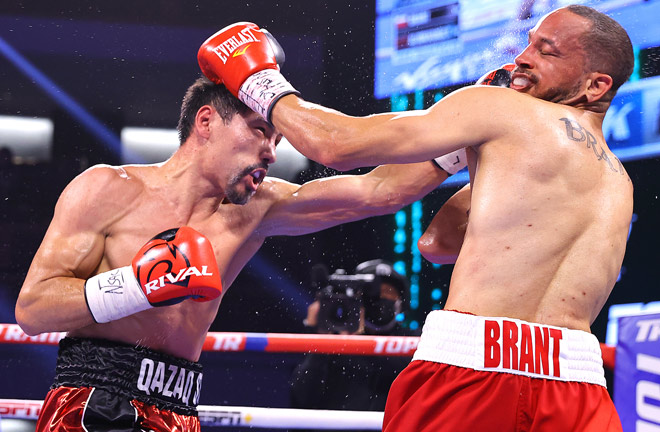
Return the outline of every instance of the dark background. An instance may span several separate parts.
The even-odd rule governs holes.
[[[306,99],[358,116],[391,109],[388,102],[373,99],[374,1],[221,1],[66,1],[66,5],[45,1],[0,2],[0,43],[6,43],[56,84],[55,95],[65,92],[116,134],[123,126],[176,127],[180,102],[187,87],[200,75],[195,57],[200,43],[217,30],[236,21],[253,21],[276,35],[288,56],[282,71]],[[25,75],[4,55],[0,55],[0,115],[49,117],[55,122],[54,148],[51,162],[2,168],[4,186],[0,204],[0,322],[14,323],[14,304],[31,259],[47,227],[56,199],[63,188],[76,174],[96,163],[119,164],[119,157],[85,129],[59,103],[32,78]],[[375,258],[393,259],[392,240],[395,225],[391,215],[349,224],[308,236],[270,238],[228,291],[211,331],[300,332],[312,292],[309,275],[310,266],[321,261],[331,268],[353,269],[360,262]],[[660,299],[658,291],[659,262],[655,244],[660,240],[659,223],[660,160],[652,159],[624,163],[635,185],[635,213],[638,217],[632,229],[621,278],[592,330],[604,342],[608,306],[613,303],[646,302]],[[205,382],[202,404],[288,407],[287,378],[300,356],[243,354],[204,354]],[[0,346],[8,361],[0,364],[0,397],[43,399],[53,374],[55,349],[51,347]],[[420,295],[428,297],[427,287],[448,285],[451,266],[435,268],[424,262]],[[430,221],[433,212],[456,189],[444,187],[424,198],[424,228]],[[333,173],[314,165],[299,177],[303,180]],[[422,303],[422,313],[430,309],[430,302]]]

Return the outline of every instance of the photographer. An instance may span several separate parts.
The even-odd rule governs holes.
[[[305,324],[313,332],[327,334],[357,334],[415,336],[420,335],[401,328],[396,316],[404,311],[407,298],[408,280],[393,269],[392,265],[382,260],[371,260],[357,266],[354,275],[348,275],[339,270],[329,277],[326,270],[313,269],[314,284],[319,288],[316,300],[308,306],[308,314]],[[411,360],[406,357],[366,356],[307,354],[303,362],[295,368],[291,382],[291,403],[293,408],[383,411],[390,386],[397,375]]]

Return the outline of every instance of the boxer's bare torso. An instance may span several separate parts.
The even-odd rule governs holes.
[[[156,234],[172,228],[189,225],[210,240],[218,263],[224,292],[228,289],[242,268],[261,246],[266,237],[274,235],[300,235],[371,216],[390,213],[428,193],[448,176],[430,163],[378,167],[365,175],[343,176],[316,180],[301,186],[268,176],[259,184],[241,170],[259,160],[265,150],[261,140],[247,142],[245,151],[239,151],[234,143],[226,143],[225,156],[213,165],[213,159],[224,153],[219,143],[183,147],[164,164],[114,167],[100,166],[89,169],[71,182],[60,197],[50,226],[28,272],[17,306],[17,319],[31,335],[45,331],[67,331],[70,336],[102,338],[143,346],[193,361],[198,360],[208,330],[216,315],[222,297],[208,302],[184,301],[176,305],[154,308],[103,324],[94,323],[85,302],[83,283],[91,276],[130,264],[137,251]],[[243,205],[229,203],[217,183],[226,170],[232,178],[236,165],[240,167],[239,186],[252,197]],[[239,119],[233,127],[241,129],[246,125]],[[256,114],[250,113],[248,118],[258,118]]]
[[[520,118],[520,125],[498,139],[468,152],[472,176],[471,186],[472,196],[466,235],[453,274],[446,308],[490,316],[504,316],[587,331],[609,295],[617,278],[623,258],[632,212],[632,184],[622,165],[608,148],[602,135],[600,124],[578,109],[536,100],[527,96],[518,95],[517,107],[509,115],[528,114]]]
[[[125,168],[126,178],[119,177],[114,181],[123,183],[117,190],[117,196],[104,198],[120,203],[124,200],[123,211],[109,219],[103,244],[103,253],[101,262],[95,273],[102,272],[128,264],[139,248],[155,234],[174,227],[191,226],[211,241],[222,277],[222,284],[226,292],[244,265],[262,245],[265,237],[255,232],[271,205],[283,192],[290,193],[289,185],[268,177],[246,206],[220,202],[215,212],[192,212],[184,207],[177,196],[182,196],[182,192],[168,190],[156,184],[149,184],[149,178],[160,179],[159,174],[149,172],[160,168],[135,166]],[[216,315],[221,301],[221,297],[209,302],[184,301],[175,305],[150,309],[109,323],[89,325],[69,332],[70,336],[105,338],[145,346],[180,357],[196,360],[202,348],[206,333]]]

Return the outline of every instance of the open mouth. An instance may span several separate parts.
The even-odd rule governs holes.
[[[256,190],[257,188],[262,182],[265,177],[267,172],[265,169],[260,168],[258,169],[252,170],[249,174],[250,178],[251,176],[252,182],[253,190]]]
[[[516,73],[512,75],[512,80],[509,88],[516,90],[523,90],[529,88],[533,83],[531,77],[523,73]]]

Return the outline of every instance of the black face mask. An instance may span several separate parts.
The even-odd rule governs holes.
[[[399,312],[401,302],[388,299],[378,299],[365,305],[365,328],[373,333],[381,333],[390,331],[396,325],[396,316]]]

